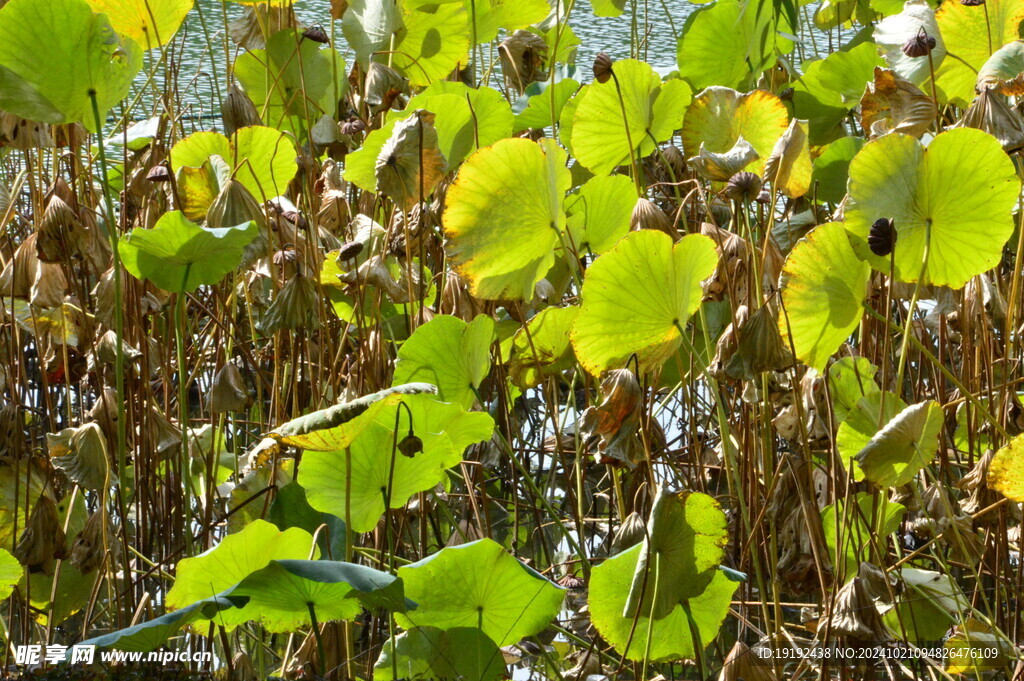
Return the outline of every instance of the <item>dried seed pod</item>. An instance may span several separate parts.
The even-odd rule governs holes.
[[[306,29],[302,34],[302,38],[321,44],[329,44],[330,40],[324,28],[319,23]]]
[[[154,166],[149,170],[146,177],[150,182],[157,183],[168,182],[172,179],[170,171],[165,162]]]
[[[346,120],[341,126],[340,130],[343,135],[354,135],[366,130],[366,123],[360,118],[353,116]]]
[[[867,241],[870,249],[875,255],[882,256],[889,255],[894,250],[897,239],[897,233],[895,229],[893,218],[880,218],[875,220],[870,229]]]
[[[760,192],[763,184],[761,178],[753,172],[743,171],[732,176],[729,180],[724,191],[725,195],[732,200],[745,202],[755,200]]]
[[[229,136],[233,135],[237,130],[244,127],[262,125],[262,120],[254,104],[235,82],[228,87],[228,92],[222,104],[222,118],[225,128],[225,133]]]
[[[961,0],[961,5],[971,7],[983,5],[985,4],[985,0]]]
[[[355,241],[351,241],[344,244],[339,250],[337,258],[339,262],[347,262],[354,259],[364,250],[365,246],[364,242]]]
[[[612,76],[613,61],[606,52],[601,52],[597,54],[593,63],[593,70],[594,78],[600,83],[606,83]]]
[[[646,198],[639,198],[631,214],[630,225],[631,230],[654,229],[665,233],[674,238],[678,236],[671,220],[662,209]]]
[[[423,451],[423,444],[422,439],[417,436],[411,431],[397,444],[397,449],[402,455],[410,458]]]
[[[936,46],[937,42],[934,36],[929,35],[922,26],[918,34],[907,40],[901,48],[903,53],[908,57],[915,58],[927,56]]]
[[[26,527],[23,531],[15,548],[13,554],[22,564],[32,570],[47,569],[50,561],[56,558],[61,559],[66,556],[66,536],[60,521],[55,503],[48,495],[44,494],[39,497],[32,511]]]

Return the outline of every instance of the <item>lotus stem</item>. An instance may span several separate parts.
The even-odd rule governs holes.
[[[306,602],[311,621],[311,625],[317,648],[319,665],[319,672],[321,676],[326,675],[327,671],[326,658],[319,625],[315,611],[315,606],[313,602]]]

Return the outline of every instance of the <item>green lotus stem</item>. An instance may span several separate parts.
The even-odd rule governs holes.
[[[119,253],[119,237],[111,196],[101,118],[95,89],[89,91],[97,133],[97,140],[100,170],[102,180],[104,205],[107,216],[107,231],[111,246],[114,287],[114,309],[116,342],[115,351],[115,388],[118,412],[117,435],[117,455],[119,479],[122,491],[128,488],[126,431],[127,425],[124,390],[125,374],[123,345],[124,329],[124,317],[123,295],[121,283],[121,263]]]
[[[191,481],[189,458],[188,412],[187,397],[187,372],[185,367],[184,332],[186,289],[191,266],[189,262],[185,267],[181,290],[177,294],[174,311],[175,339],[178,376],[178,403],[179,425],[181,431],[180,460],[180,468],[181,482],[185,490],[190,496],[193,492]],[[189,551],[192,545],[192,534],[189,527],[191,505],[185,501],[187,508],[183,508],[184,534]]]
[[[312,628],[318,651],[319,671],[321,676],[326,675],[327,668],[324,648],[318,622],[315,611],[315,607],[313,602],[307,602],[306,604],[310,616]]]
[[[926,275],[930,251],[931,227],[931,219],[925,219],[925,239],[920,274],[913,293],[903,331],[903,336],[895,386],[898,395],[902,392],[903,378],[906,365],[907,352],[911,334],[911,327],[915,310]]]
[[[613,68],[610,72],[617,92],[620,109],[622,115],[627,142],[629,149],[630,164],[638,196],[639,197],[643,196],[643,189],[641,185],[638,164],[635,157],[636,150],[632,142],[627,115],[625,110],[623,98],[620,85]]]
[[[654,612],[657,602],[660,573],[660,553],[654,552],[654,583],[652,593],[651,607],[648,617],[645,646],[642,667],[641,679],[647,679],[647,670],[652,642],[654,620]],[[650,550],[648,547],[648,553],[650,556]],[[703,672],[700,677],[704,678]]]

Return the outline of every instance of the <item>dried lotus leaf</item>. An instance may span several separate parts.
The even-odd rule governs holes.
[[[375,173],[378,189],[396,203],[402,210],[407,212],[430,195],[447,171],[447,163],[438,146],[438,136],[434,124],[435,114],[418,109],[413,115],[396,123],[391,136],[382,148],[376,160]]]

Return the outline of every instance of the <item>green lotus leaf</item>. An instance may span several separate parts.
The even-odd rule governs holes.
[[[535,285],[554,263],[554,249],[566,224],[562,204],[571,183],[565,154],[553,140],[542,140],[539,144],[523,139],[506,139],[478,151],[465,162],[447,193],[443,224],[449,241],[447,251],[456,268],[469,282],[473,295],[485,299],[532,299]]]
[[[987,476],[987,483],[989,488],[999,492],[1011,500],[1017,502],[1024,502],[1024,435],[1018,435],[1005,446],[998,450],[990,464]]]
[[[20,582],[23,572],[23,568],[17,559],[8,551],[4,549],[0,549],[0,600],[6,600],[14,590],[14,587]]]
[[[144,49],[152,49],[168,43],[180,27],[193,4],[193,0],[163,0],[157,3],[152,3],[145,0],[87,0],[94,12],[105,14],[113,29],[122,35],[131,39]]]
[[[787,130],[789,117],[786,108],[777,96],[761,89],[744,94],[728,88],[715,86],[707,88],[697,96],[687,110],[682,131],[684,150],[688,157],[699,155],[702,148],[708,152],[720,154],[730,151],[741,138],[748,141],[760,158],[750,163],[746,170],[759,175],[763,172],[764,162],[770,155],[776,143]]]
[[[876,500],[870,493],[860,492],[852,496],[853,502],[847,512],[847,503],[843,498],[821,509],[822,528],[837,581],[842,584],[857,576],[859,565],[870,553],[872,538],[882,543],[891,534],[897,531],[906,509],[903,505],[890,501],[881,496]]]
[[[251,49],[238,56],[234,63],[234,72],[265,122],[271,127],[294,133],[302,142],[307,143],[308,127],[314,124],[323,115],[335,116],[338,102],[342,100],[347,90],[346,66],[342,56],[330,48],[324,49],[316,41],[304,40],[299,29],[284,29],[270,36],[265,49]]]
[[[357,61],[364,69],[368,68],[371,58],[376,52],[389,50],[393,36],[402,28],[402,3],[389,0],[346,0],[347,7],[342,17],[342,32],[348,44],[355,52]]]
[[[546,376],[554,375],[571,367],[575,363],[570,340],[571,330],[580,310],[579,306],[569,306],[563,308],[549,307],[541,311],[516,332],[511,344],[510,372],[513,382],[524,389],[538,385]]]
[[[294,143],[290,137],[275,129],[263,126],[250,126],[239,129],[230,139],[216,132],[197,132],[178,142],[171,150],[171,164],[175,170],[187,167],[199,168],[213,155],[217,155],[229,163],[236,177],[253,195],[258,201],[282,195],[298,171]]]
[[[916,282],[921,277],[926,241],[930,232],[930,247],[924,283],[960,288],[973,277],[997,265],[1002,255],[1002,248],[1014,229],[1013,212],[1021,186],[1012,163],[996,138],[978,129],[960,128],[937,135],[926,150],[918,140],[901,134],[887,135],[866,144],[850,164],[850,201],[845,214],[845,223],[856,253],[881,271],[889,273],[890,257],[873,255],[866,242],[871,223],[882,217],[894,219],[898,237],[893,254],[896,278],[905,282]]]
[[[701,493],[668,493],[663,486],[656,494],[633,580],[622,616],[630,619],[638,613],[644,617],[660,620],[670,615],[677,606],[699,596],[712,581],[724,556],[724,548],[728,541],[727,521],[724,513],[712,497]]]
[[[502,654],[493,641],[480,630],[474,627],[458,627],[446,630],[430,627],[418,626],[400,634],[392,640],[386,641],[374,668],[373,678],[377,681],[397,681],[401,679],[471,679],[475,681],[493,681],[504,676],[506,671]]]
[[[884,616],[884,621],[895,634],[902,638],[905,632],[907,640],[917,643],[938,641],[945,637],[948,630],[969,608],[969,602],[952,576],[933,571],[902,566],[896,573],[897,577],[904,586],[904,594],[897,598],[896,607]]]
[[[460,405],[440,402],[430,395],[396,395],[376,402],[362,415],[336,428],[316,434],[323,446],[336,445],[334,449],[326,451],[307,450],[301,461],[302,478],[310,505],[315,509],[341,517],[354,532],[371,531],[385,511],[385,501],[389,500],[391,508],[402,508],[413,494],[433,488],[444,479],[445,471],[461,462],[463,452],[469,445],[490,439],[493,429],[493,419],[484,412],[465,412]],[[421,441],[422,451],[409,456],[398,450],[397,445],[411,434]]]
[[[26,525],[27,520],[46,484],[46,474],[34,467],[27,461],[0,464],[0,545],[14,548],[17,535]]]
[[[797,198],[807,193],[811,187],[812,168],[807,130],[807,122],[795,118],[790,121],[789,128],[776,143],[770,155],[765,161],[764,172],[765,181],[770,182],[776,191],[781,191],[786,197]]]
[[[873,43],[865,42],[845,52],[834,52],[823,59],[803,63],[803,74],[793,85],[792,105],[796,117],[809,120],[809,136],[811,144],[821,145],[843,134],[842,122],[853,108],[857,106],[867,84],[872,81],[875,66],[884,65],[884,60],[878,55],[877,48]]]
[[[208,620],[217,619],[220,612],[236,607],[236,603],[221,596],[216,596],[190,604],[180,609],[150,620],[94,638],[83,641],[79,644],[84,646],[93,645],[100,649],[114,649],[123,651],[147,653],[164,647],[168,639],[176,635],[187,625],[197,620]]]
[[[298,482],[292,481],[278,488],[266,518],[282,531],[295,527],[302,529],[315,536],[322,555],[330,559],[336,559],[345,555],[346,532],[344,522],[337,516],[315,510],[309,505],[305,490]]]
[[[591,7],[596,17],[616,17],[621,15],[628,0],[591,0]]]
[[[639,544],[606,560],[592,570],[589,591],[588,601],[592,622],[605,640],[627,659],[639,661],[645,658],[655,662],[694,658],[716,637],[729,609],[732,597],[739,585],[728,578],[724,572],[716,570],[710,582],[701,594],[686,602],[695,627],[691,628],[691,622],[682,604],[676,605],[669,615],[653,622],[647,617],[624,617],[623,613],[643,547]],[[697,630],[699,641],[694,641],[693,628]],[[648,654],[648,631],[650,635]]]
[[[188,219],[195,221],[203,221],[215,199],[231,179],[232,170],[228,163],[218,154],[213,154],[198,167],[185,166],[178,169],[176,175],[177,189],[180,200],[180,209]]]
[[[828,383],[833,415],[836,421],[841,423],[862,397],[881,391],[874,378],[879,368],[864,357],[847,356],[838,360],[828,368]]]
[[[958,57],[945,59],[936,69],[936,83],[950,103],[963,107],[968,105],[975,97],[975,85],[981,70],[996,50],[1020,37],[1020,26],[1024,16],[1024,0],[989,0],[983,5],[968,6],[956,3],[943,3],[936,15],[936,20],[949,53]]]
[[[94,14],[86,0],[10,0],[0,10],[0,108],[29,120],[52,124],[80,122],[90,131],[98,132],[92,97],[94,93],[100,120],[105,119],[107,111],[127,95],[132,80],[142,65],[141,50],[132,40],[118,36],[104,14]]]
[[[470,20],[476,39],[476,44],[489,42],[498,36],[499,28],[511,32],[543,21],[552,9],[546,0],[464,0],[464,6]]]
[[[567,102],[580,89],[580,83],[572,77],[565,77],[556,81],[553,86],[548,81],[529,84],[522,97],[513,106],[515,116],[513,129],[517,132],[528,129],[546,129],[558,121]]]
[[[864,477],[881,487],[895,487],[907,484],[933,459],[938,447],[938,436],[943,423],[943,410],[935,401],[926,401],[909,406],[898,413],[879,430],[857,455],[856,460]]]
[[[216,284],[239,264],[244,249],[258,233],[258,227],[254,221],[239,226],[220,228],[204,228],[187,219],[181,211],[171,211],[163,214],[152,229],[135,228],[121,241],[120,252],[125,269],[136,278],[149,281],[163,290],[181,293],[193,291],[200,286]]]
[[[469,14],[460,2],[442,2],[437,4],[407,1],[403,8],[402,27],[396,34],[397,39],[393,49],[391,65],[405,75],[412,86],[425,86],[436,80],[443,80],[460,64],[465,64],[468,58],[470,38]],[[390,46],[384,46],[383,50],[392,50]]]
[[[870,269],[854,252],[841,223],[826,223],[815,228],[793,248],[786,260],[781,277],[783,312],[779,317],[780,334],[791,346],[797,358],[808,366],[823,371],[828,359],[850,335],[859,322]]]
[[[418,562],[399,568],[398,577],[404,581],[407,597],[417,604],[416,610],[394,615],[402,627],[429,626],[444,630],[467,627],[480,630],[499,646],[509,645],[543,630],[557,614],[563,602],[564,590],[508,554],[501,545],[490,539],[483,539],[466,544],[446,548]]]
[[[415,382],[426,382],[437,386],[439,399],[459,404],[469,410],[477,401],[477,390],[490,371],[490,348],[494,335],[494,320],[489,316],[479,315],[470,323],[449,315],[439,315],[416,329],[399,349],[392,385]]]
[[[908,0],[900,13],[885,18],[874,27],[874,41],[883,53],[888,65],[898,76],[920,86],[930,78],[932,66],[939,68],[943,61],[947,52],[943,38],[945,34],[937,25],[935,11],[926,0]],[[917,37],[922,30],[937,41],[929,56],[916,57],[905,54],[902,47],[909,41]]]
[[[316,554],[312,536],[304,530],[293,528],[280,533],[272,523],[256,519],[239,532],[227,535],[218,545],[198,556],[183,559],[178,563],[176,581],[165,597],[168,608],[185,608],[196,602],[222,593],[232,588],[251,574],[267,566],[272,560],[287,559],[308,559],[311,553]],[[216,618],[218,624],[229,630],[247,621],[259,619],[259,611],[248,605],[218,612]]]
[[[797,31],[782,12],[776,20],[771,4],[748,5],[740,0],[717,0],[697,9],[686,19],[677,50],[677,62],[680,76],[698,91],[713,85],[743,89],[751,86],[761,73],[774,64],[777,53],[786,54],[792,50],[793,43],[782,36],[782,32],[792,35]]]
[[[676,352],[681,342],[681,330],[700,305],[703,292],[701,283],[713,274],[718,262],[714,242],[706,236],[695,234],[687,235],[673,245],[671,237],[659,231],[641,230],[627,235],[610,251],[596,260],[587,270],[582,290],[583,304],[572,333],[573,346],[582,365],[594,376],[609,368],[621,368],[632,354],[636,353],[643,372],[655,370]]]
[[[362,610],[361,606],[402,611],[415,606],[404,598],[402,581],[393,575],[365,566],[338,561],[299,559],[273,559],[266,566],[251,573],[225,595],[230,600],[241,599],[241,605],[270,632],[288,632],[311,624],[311,608],[318,622],[353,619]]]
[[[633,153],[642,158],[651,153],[659,143],[669,139],[682,123],[681,113],[691,101],[692,95],[689,87],[684,81],[672,79],[663,83],[651,67],[643,62],[630,59],[616,62],[612,70],[614,77],[603,83],[595,81],[585,87],[586,93],[575,110],[572,132],[572,149],[578,161],[596,175],[605,175],[621,165],[628,164]]]
[[[838,204],[846,196],[846,192],[850,163],[866,142],[863,138],[850,136],[841,138],[827,145],[813,162],[812,184],[819,200]]]
[[[376,166],[377,160],[381,151],[393,133],[395,126],[407,116],[397,116],[388,119],[381,127],[370,132],[359,149],[346,155],[345,162],[344,178],[361,189],[370,192],[377,192]],[[409,111],[407,115],[411,115],[414,111]]]
[[[978,72],[976,84],[976,90],[980,92],[986,89],[994,89],[998,92],[1010,96],[1016,96],[1024,94],[1024,41],[1016,40],[995,51]]]
[[[477,149],[488,146],[510,135],[514,118],[510,106],[500,92],[490,87],[471,88],[462,83],[440,80],[433,83],[410,100],[404,111],[390,113],[388,117],[405,118],[418,108],[436,113],[435,125],[439,140],[439,147],[447,160],[450,168],[454,168]]]
[[[857,400],[847,412],[837,431],[836,438],[836,450],[842,465],[849,470],[852,462],[852,474],[855,480],[863,480],[864,476],[857,462],[857,456],[886,423],[892,420],[899,412],[907,407],[906,403],[892,392],[871,391]]]
[[[630,229],[631,217],[637,201],[636,189],[629,177],[622,175],[612,175],[593,178],[584,183],[578,192],[567,197],[564,205],[567,215],[567,224],[572,246],[581,254],[589,251],[595,254],[602,254],[611,249]]]

